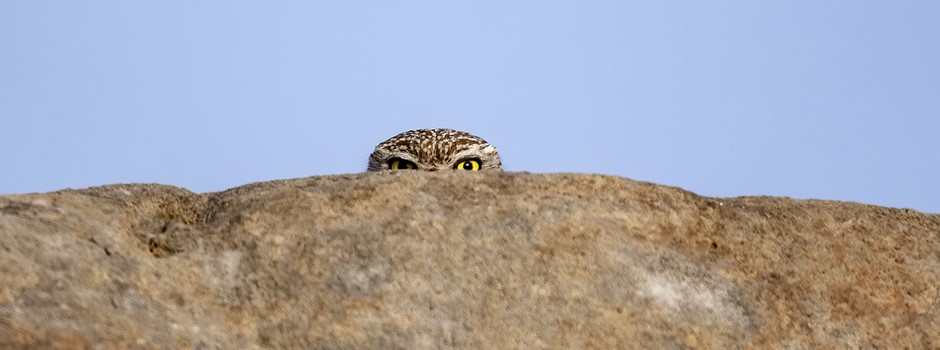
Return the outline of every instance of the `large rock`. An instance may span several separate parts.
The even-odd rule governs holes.
[[[217,193],[197,194],[178,188],[156,185],[117,185],[40,194],[0,196],[0,348],[309,348],[332,349],[361,348],[405,349],[612,348],[714,349],[731,348],[939,348],[940,340],[940,216],[853,203],[762,197],[726,199],[700,197],[679,189],[606,176],[509,173],[434,173],[401,172],[316,177],[253,184]]]

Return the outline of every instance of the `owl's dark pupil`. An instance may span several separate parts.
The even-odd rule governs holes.
[[[412,169],[410,170],[416,169],[416,165],[413,163],[409,161],[396,158],[392,158],[394,159],[389,160],[389,169]]]
[[[471,162],[467,161],[463,163],[462,166],[464,170],[471,170],[473,169],[473,165]]]

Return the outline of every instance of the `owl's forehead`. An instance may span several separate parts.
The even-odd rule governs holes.
[[[482,150],[488,144],[484,139],[465,132],[448,129],[422,129],[408,131],[394,136],[376,147],[397,153],[407,153],[427,162],[438,163],[453,161],[452,157],[467,150],[478,149]]]

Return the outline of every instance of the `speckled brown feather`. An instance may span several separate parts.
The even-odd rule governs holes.
[[[501,170],[501,163],[497,150],[484,139],[466,132],[449,129],[418,129],[401,133],[377,145],[369,160],[368,171],[388,170],[388,160],[395,158],[401,158],[415,163],[419,169],[433,171],[453,168],[456,162],[474,158],[481,160],[481,170]]]

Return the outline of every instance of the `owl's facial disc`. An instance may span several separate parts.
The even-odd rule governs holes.
[[[369,160],[369,171],[414,169],[427,171],[446,170],[450,169],[467,171],[490,170],[501,170],[501,164],[498,153],[494,147],[481,138],[465,132],[448,129],[419,129],[401,133],[377,145]]]

